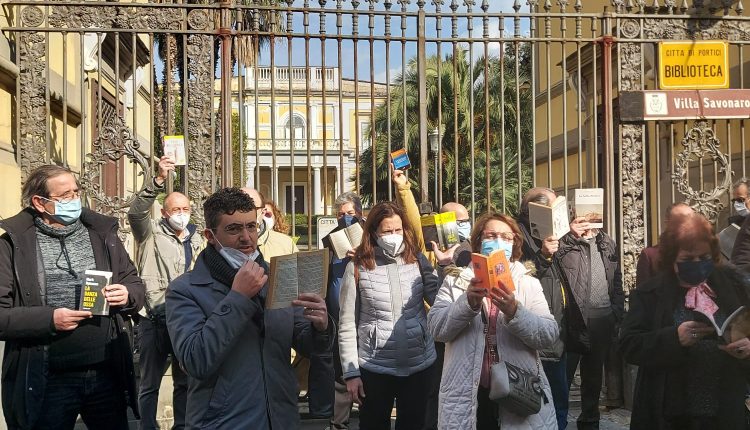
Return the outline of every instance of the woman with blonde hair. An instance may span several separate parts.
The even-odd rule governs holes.
[[[519,260],[522,254],[522,237],[515,220],[503,214],[487,214],[479,219],[473,229],[470,240],[473,252],[488,255],[500,249],[508,259],[515,292],[503,285],[493,286],[483,285],[479,279],[465,280],[464,276],[455,273],[446,277],[428,316],[429,329],[436,341],[445,342],[445,359],[439,397],[438,427],[445,430],[460,429],[496,430],[517,429],[558,429],[549,383],[541,367],[538,350],[548,348],[557,340],[559,332],[558,325],[550,312],[540,284]],[[539,412],[524,416],[512,411],[502,399],[490,400],[492,363],[504,361],[539,379],[541,388]]]

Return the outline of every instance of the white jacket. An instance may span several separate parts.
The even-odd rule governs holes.
[[[441,430],[476,429],[477,394],[485,345],[481,312],[472,310],[468,303],[465,291],[456,286],[456,277],[450,276],[445,279],[433,306],[428,314],[428,327],[436,341],[445,342],[445,355],[439,397],[438,425]],[[516,287],[515,296],[519,303],[515,316],[507,323],[501,312],[496,321],[499,358],[534,373],[539,369],[543,387],[548,401],[538,414],[527,417],[521,417],[500,409],[501,429],[557,429],[557,425],[550,387],[537,355],[537,350],[550,347],[559,336],[558,326],[550,312],[539,281],[528,274],[522,263],[514,262],[511,266],[511,274]]]

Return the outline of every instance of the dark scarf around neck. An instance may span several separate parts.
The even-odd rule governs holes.
[[[231,287],[238,270],[231,267],[217,250],[212,245],[208,245],[205,249],[203,255],[204,260],[208,268],[212,278],[227,286]]]

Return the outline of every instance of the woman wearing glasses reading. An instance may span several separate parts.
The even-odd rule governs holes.
[[[521,255],[522,240],[518,226],[512,218],[502,214],[487,214],[478,220],[471,234],[470,242],[473,252],[488,255],[500,249],[511,264],[510,268],[515,292],[502,285],[494,286],[483,285],[479,279],[466,280],[453,270],[453,274],[446,277],[428,316],[430,332],[437,341],[447,343],[441,384],[438,422],[440,429],[557,429],[557,423],[548,381],[543,372],[537,351],[551,346],[558,337],[558,326],[550,312],[539,281],[530,275],[524,265],[518,261]],[[489,398],[491,364],[499,360],[506,361],[541,379],[542,395],[540,412],[527,416],[517,415]]]

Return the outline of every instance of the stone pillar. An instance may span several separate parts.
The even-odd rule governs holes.
[[[245,186],[251,188],[255,188],[255,167],[253,163],[255,157],[249,155],[246,157],[245,170],[245,176],[247,179]]]
[[[273,168],[272,180],[271,189],[271,196],[266,196],[269,198],[275,201],[279,200],[278,199],[278,188],[279,184],[278,177],[279,172],[278,171],[278,167],[274,167],[276,168]]]
[[[313,167],[313,215],[323,214],[322,202],[321,177],[320,167]]]

